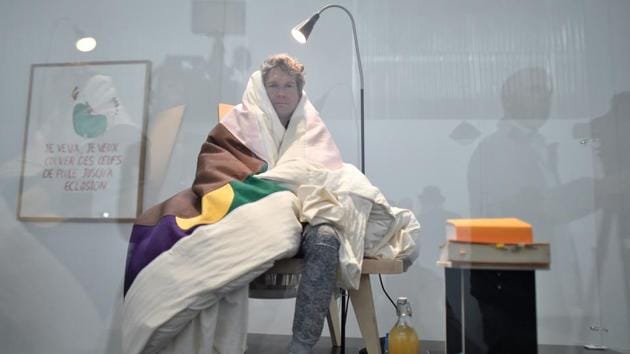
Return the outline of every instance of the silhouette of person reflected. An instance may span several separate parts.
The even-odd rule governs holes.
[[[581,143],[591,145],[594,149],[600,165],[595,168],[602,175],[596,179],[594,187],[595,208],[601,212],[597,221],[597,242],[594,286],[601,289],[605,287],[602,274],[607,273],[608,281],[619,282],[614,285],[619,291],[601,294],[600,302],[605,304],[622,302],[626,304],[630,303],[630,230],[630,159],[627,154],[630,148],[630,92],[617,93],[611,100],[608,112],[585,123],[574,124],[573,137],[580,139]],[[603,305],[608,308],[601,311],[607,311],[609,324],[599,322],[599,329],[614,324],[622,328],[630,328],[630,308],[626,307],[627,311],[610,310],[611,305]],[[620,257],[622,269],[605,269],[605,262]]]
[[[494,216],[517,215],[525,220],[535,224],[545,222],[548,217],[540,208],[531,208],[542,199],[543,191],[558,183],[556,166],[555,145],[548,145],[539,130],[548,119],[552,92],[546,70],[539,68],[525,68],[511,75],[503,85],[501,97],[505,116],[498,122],[497,131],[484,138],[474,151],[469,164],[468,176],[471,210],[473,216]]]
[[[561,183],[557,167],[557,143],[548,143],[540,130],[549,118],[553,92],[549,75],[545,69],[538,67],[528,67],[517,71],[508,77],[502,86],[501,99],[504,115],[497,125],[497,130],[484,138],[478,145],[472,155],[468,169],[471,217],[517,217],[533,225],[536,241],[550,241],[555,264],[550,274],[542,274],[538,282],[550,296],[543,297],[546,317],[573,318],[582,311],[584,306],[581,296],[581,285],[575,243],[566,226],[568,222],[591,213],[593,206],[592,193],[583,193],[592,189],[593,179],[585,177],[566,183]],[[483,316],[484,337],[490,353],[516,352],[509,344],[519,335],[518,327],[498,326],[493,323],[518,309],[503,299],[513,298],[523,291],[519,280],[509,281],[503,280],[499,289],[503,295],[496,293],[498,289],[480,285],[495,282],[500,275],[489,272],[477,272],[471,279],[471,293],[478,300]],[[566,326],[554,326],[554,330],[564,336],[575,336],[576,325],[566,320]]]

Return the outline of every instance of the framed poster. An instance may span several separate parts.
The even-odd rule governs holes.
[[[116,61],[57,64],[35,64],[31,66],[29,92],[17,217],[26,221],[105,221],[132,222],[141,211],[142,192],[145,152],[145,136],[150,74],[150,61]]]

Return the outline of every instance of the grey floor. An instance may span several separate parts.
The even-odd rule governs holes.
[[[290,337],[285,335],[276,335],[248,334],[248,349],[247,354],[282,354],[286,353],[286,348],[289,341]],[[538,354],[629,354],[630,352],[610,350],[600,351],[587,350],[580,346],[539,345]],[[421,341],[420,346],[421,350],[419,354],[444,354],[444,343],[437,341]],[[322,337],[314,349],[313,354],[341,354],[340,348],[332,348],[330,338]],[[360,350],[364,347],[362,339],[358,338],[347,338],[345,354],[358,354]]]

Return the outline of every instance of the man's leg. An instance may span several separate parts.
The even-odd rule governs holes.
[[[333,227],[327,224],[321,224],[313,227],[307,225],[303,234],[301,249],[304,256],[304,270],[301,278],[297,296],[293,324],[293,334],[289,349],[290,354],[309,354],[321,335],[325,318],[336,281],[336,272],[338,261],[338,250],[340,245],[336,232]]]

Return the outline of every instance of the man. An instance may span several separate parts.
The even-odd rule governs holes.
[[[243,353],[246,348],[247,320],[247,285],[272,266],[274,261],[303,252],[305,267],[297,296],[292,338],[289,349],[292,354],[310,353],[321,334],[325,314],[339,273],[339,285],[348,288],[358,288],[363,256],[386,258],[413,258],[414,244],[412,238],[420,228],[410,211],[390,207],[380,192],[353,166],[344,164],[330,133],[302,89],[304,85],[303,65],[286,55],[277,55],[269,58],[250,78],[241,103],[228,113],[210,133],[198,156],[196,176],[192,187],[147,210],[136,221],[130,240],[125,281],[125,299],[123,317],[123,351],[127,353],[152,352],[168,353],[213,352],[232,354]]]
[[[293,335],[288,351],[293,354],[312,353],[312,348],[320,337],[323,327],[323,323],[335,283],[339,244],[336,232],[330,224],[320,224],[316,226],[307,225],[304,230],[300,249],[304,256],[305,264],[299,287],[295,308],[293,324]],[[304,84],[303,65],[296,60],[283,54],[270,57],[263,64],[261,69],[265,90],[281,124],[286,128],[301,97]]]

